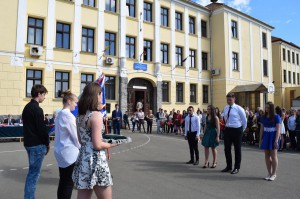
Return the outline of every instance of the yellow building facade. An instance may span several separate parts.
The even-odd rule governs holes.
[[[272,37],[273,55],[273,64],[274,70],[273,74],[275,83],[275,87],[274,101],[276,105],[290,109],[292,106],[292,100],[297,98],[300,99],[300,81],[299,77],[300,71],[300,65],[299,61],[300,51],[300,47],[292,43],[277,37]]]
[[[0,15],[3,20],[0,21],[0,41],[0,114],[20,114],[30,99],[30,89],[33,84],[42,83],[49,91],[45,101],[41,106],[45,113],[51,113],[62,106],[60,95],[63,90],[68,89],[79,95],[84,85],[94,80],[103,72],[107,77],[106,91],[107,95],[107,102],[113,110],[114,104],[119,103],[122,110],[134,111],[137,101],[142,99],[146,113],[151,109],[155,112],[160,107],[167,110],[184,110],[190,105],[201,108],[205,108],[211,103],[222,108],[226,105],[226,93],[232,91],[237,94],[239,104],[248,106],[253,109],[257,106],[262,106],[268,100],[273,100],[272,92],[268,93],[268,88],[273,81],[271,32],[273,27],[223,4],[214,3],[204,7],[187,0],[118,0],[13,0],[0,2]]]

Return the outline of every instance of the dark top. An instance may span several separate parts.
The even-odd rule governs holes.
[[[113,122],[121,122],[122,116],[122,112],[120,110],[116,111],[118,110],[114,110],[112,113],[112,116]],[[117,120],[118,117],[119,120]]]
[[[49,140],[48,131],[47,133],[47,128],[44,122],[44,114],[42,108],[39,107],[39,103],[33,99],[24,107],[22,115],[23,121],[24,141],[24,146],[26,147],[30,147],[40,145],[44,145],[48,146],[50,141]]]
[[[298,117],[296,117],[295,123],[296,127],[295,131],[298,132],[300,132],[300,118]]]
[[[128,121],[128,115],[126,114],[123,115],[123,120],[126,121]]]

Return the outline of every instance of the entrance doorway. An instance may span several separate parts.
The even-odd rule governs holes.
[[[141,101],[143,105],[142,109],[145,114],[145,115],[149,114],[149,110],[152,110],[154,113],[156,109],[156,105],[154,102],[157,100],[153,100],[156,98],[156,87],[153,87],[152,83],[147,80],[139,78],[133,78],[135,79],[131,79],[128,85],[128,97],[127,101],[128,107],[127,109],[130,115],[131,115],[136,111],[137,105],[138,102]]]

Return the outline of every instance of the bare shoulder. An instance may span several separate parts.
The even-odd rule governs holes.
[[[103,117],[101,113],[97,111],[94,111],[92,114],[91,119],[92,123],[94,121],[98,121],[102,119]]]

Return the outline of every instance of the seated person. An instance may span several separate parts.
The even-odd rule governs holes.
[[[4,120],[4,123],[8,125],[14,125],[15,121],[15,120],[10,113],[9,115],[8,113],[8,118]]]

